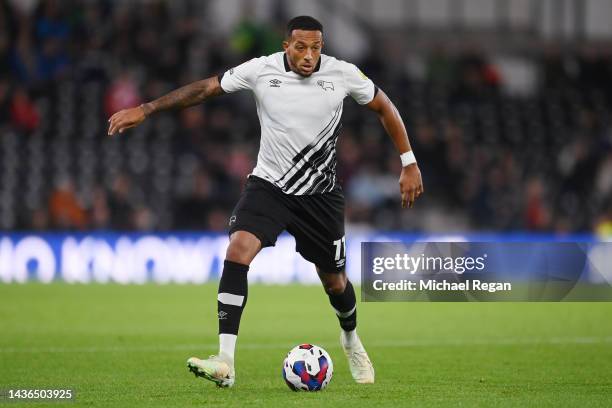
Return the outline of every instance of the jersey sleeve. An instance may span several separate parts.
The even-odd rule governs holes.
[[[221,78],[220,84],[222,89],[227,93],[237,92],[236,91],[248,89],[252,90],[254,87],[259,73],[265,62],[264,56],[259,58],[254,58],[226,71]]]
[[[347,94],[351,96],[358,104],[363,105],[372,101],[375,95],[375,85],[358,67],[350,63],[344,63],[344,77]]]

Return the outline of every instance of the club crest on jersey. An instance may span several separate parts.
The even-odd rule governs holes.
[[[327,91],[328,89],[332,91],[334,91],[334,86],[333,82],[332,82],[320,80],[318,82],[317,80],[317,85],[319,85],[323,90]]]
[[[277,79],[273,79],[269,81],[270,83],[270,87],[280,87],[280,84],[283,82]]]

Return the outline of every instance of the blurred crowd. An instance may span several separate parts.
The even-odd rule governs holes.
[[[189,110],[154,115],[141,126],[112,139],[106,135],[106,120],[112,113],[155,98],[179,86],[221,72],[250,57],[279,51],[286,16],[279,12],[276,27],[249,20],[249,10],[229,35],[216,33],[209,26],[208,2],[190,0],[135,2],[56,0],[0,0],[0,230],[156,230],[189,229],[223,231],[249,171],[255,166],[260,131],[253,101],[249,94],[221,97]],[[539,72],[530,95],[511,95],[504,91],[504,76],[488,55],[473,47],[454,53],[439,47],[419,54],[425,73],[417,78],[404,64],[390,64],[375,46],[370,54],[355,63],[394,100],[406,123],[425,183],[425,194],[412,210],[401,210],[397,181],[401,168],[399,158],[376,117],[349,100],[345,103],[344,129],[338,144],[338,176],[347,197],[347,221],[352,228],[423,231],[494,231],[589,232],[612,233],[612,135],[610,125],[612,97],[612,53],[604,49],[550,49],[526,56]],[[328,54],[341,55],[341,49],[326,49]]]

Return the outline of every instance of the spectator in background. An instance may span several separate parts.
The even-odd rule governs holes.
[[[543,231],[550,227],[551,214],[545,202],[545,192],[542,180],[538,177],[533,177],[527,182],[525,209],[525,226],[527,230],[534,231]]]
[[[226,159],[226,172],[237,181],[241,181],[246,180],[246,178],[250,173],[254,167],[254,163],[252,159],[253,154],[249,151],[248,146],[235,145],[230,150],[229,154]]]
[[[342,138],[338,142],[337,150],[338,158],[338,178],[341,184],[345,186],[350,184],[353,177],[358,171],[360,165],[361,155],[361,150],[355,138],[355,136],[349,129],[345,130]]]
[[[112,229],[119,230],[127,230],[133,228],[133,221],[132,214],[134,210],[130,194],[131,179],[124,173],[119,173],[113,180],[110,194],[108,198],[108,205],[110,212],[110,225]]]
[[[10,108],[11,122],[16,129],[30,132],[34,130],[39,126],[40,116],[35,105],[24,88],[20,87],[15,90],[13,95]],[[2,99],[0,95],[0,105]]]
[[[184,230],[205,230],[208,226],[208,216],[213,202],[214,190],[214,186],[209,173],[203,169],[197,169],[193,175],[191,190],[187,196],[177,201],[175,212],[175,217],[174,224],[176,228]]]
[[[92,202],[90,214],[90,227],[93,229],[106,229],[110,227],[111,215],[106,192],[102,186],[97,186],[94,190],[92,196]]]
[[[450,85],[452,80],[456,75],[456,66],[454,60],[449,55],[447,50],[443,44],[439,44],[434,47],[427,60],[427,80],[429,84],[442,85]]]
[[[33,44],[32,38],[31,19],[27,16],[19,16],[19,30],[16,41],[13,46],[10,61],[13,73],[18,80],[26,85],[31,86],[36,85],[38,81],[37,58]]]
[[[552,45],[544,48],[540,62],[540,67],[542,79],[542,86],[546,89],[551,89],[558,90],[568,86],[573,82],[577,73],[577,64],[572,55],[562,55],[560,47]]]
[[[8,79],[0,77],[0,127],[5,123],[9,123],[11,120],[11,113],[10,115],[11,107],[11,89],[10,84]]]
[[[279,47],[283,39],[282,33],[282,29],[279,31],[269,24],[262,24],[253,19],[254,11],[251,3],[247,3],[242,12],[242,20],[234,29],[230,42],[232,48],[245,57],[245,59],[249,59],[264,55],[268,55],[278,51]]]
[[[49,222],[49,216],[48,212],[46,208],[38,208],[30,212],[30,220],[29,220],[31,228],[36,231],[46,231],[50,227]]]
[[[88,221],[86,213],[75,191],[73,181],[68,177],[63,177],[57,184],[55,189],[50,196],[49,205],[49,211],[51,224],[54,228],[62,230],[82,230],[87,227]]]
[[[145,205],[138,205],[134,210],[131,215],[131,220],[132,228],[138,231],[151,231],[155,229],[156,225],[156,219],[155,215],[149,207]]]
[[[65,15],[65,6],[56,0],[45,0],[41,5],[41,9],[35,25],[37,52],[37,79],[43,82],[56,79],[66,71],[69,67],[68,44],[71,28]]]
[[[109,51],[112,45],[110,41],[114,29],[112,25],[111,6],[109,2],[93,1],[86,4],[88,5],[81,10],[74,10],[71,19],[71,27],[69,43],[69,48],[74,68],[69,79],[79,82],[102,81],[107,80],[107,73],[111,71],[112,62]]]
[[[180,116],[181,133],[174,141],[178,154],[189,153],[193,153],[201,157],[206,154],[204,146],[208,135],[205,135],[202,130],[208,127],[208,119],[207,112],[200,106],[182,110],[179,114]]]
[[[0,78],[6,78],[11,73],[10,68],[10,56],[11,46],[14,42],[15,38],[14,39],[15,26],[13,16],[8,4],[3,1],[0,1]]]
[[[455,80],[456,87],[454,96],[457,103],[465,102],[476,103],[486,100],[486,98],[491,96],[492,92],[498,89],[502,80],[500,72],[495,65],[488,61],[486,57],[480,52],[472,50],[468,50],[458,58],[456,72],[458,76]]]
[[[111,84],[105,96],[105,112],[107,117],[118,110],[124,109],[128,107],[136,106],[141,103],[141,99],[136,82],[134,80],[131,74],[124,72]]]

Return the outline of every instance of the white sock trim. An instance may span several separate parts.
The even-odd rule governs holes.
[[[223,355],[223,356],[231,359],[232,365],[234,360],[235,348],[237,339],[237,335],[229,334],[219,334],[219,342],[220,346],[219,351],[219,355]]]
[[[356,304],[350,311],[346,312],[341,312],[334,308],[335,311],[338,317],[343,318],[349,317],[350,316],[354,313],[356,309]]]
[[[354,330],[348,331],[342,330],[342,333],[346,344],[350,346],[359,342],[359,337],[357,336],[357,332],[355,328]]]
[[[239,306],[239,307],[243,305],[244,297],[244,296],[237,295],[228,293],[219,293],[218,296],[218,301],[224,304],[229,305]]]

